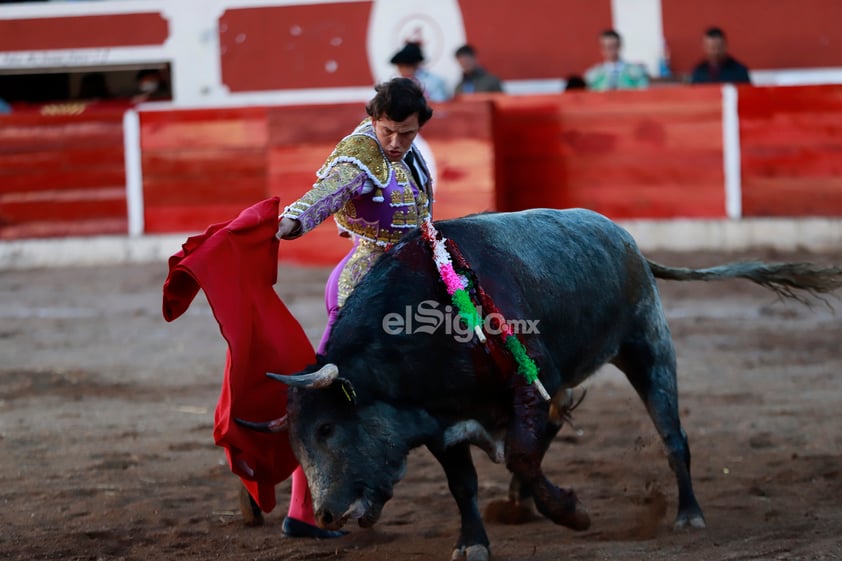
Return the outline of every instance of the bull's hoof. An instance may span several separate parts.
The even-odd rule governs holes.
[[[582,531],[587,530],[590,526],[591,520],[588,512],[582,504],[577,499],[573,512],[567,513],[555,522],[576,531]]]
[[[537,516],[528,503],[516,502],[509,500],[497,500],[489,503],[486,507],[483,514],[484,520],[488,522],[509,525],[520,525],[537,519]]]
[[[688,528],[701,529],[706,528],[706,523],[704,517],[700,514],[690,516],[688,515],[679,515],[676,519],[674,526],[674,530],[683,530]]]
[[[459,547],[455,549],[452,554],[451,561],[489,561],[490,557],[490,552],[489,548],[483,545],[474,545],[466,547]]]
[[[243,521],[246,526],[260,526],[264,524],[264,519],[263,514],[257,504],[250,495],[245,487],[241,486],[239,494],[239,506],[243,517]]]
[[[566,527],[576,531],[583,531],[589,529],[591,522],[590,517],[588,512],[582,504],[578,500],[574,498],[573,508],[567,507],[563,509],[554,509],[551,511],[541,511],[544,515],[555,523]]]
[[[292,538],[332,539],[342,537],[349,532],[342,530],[326,530],[288,516],[284,518],[282,525],[282,531],[285,537]]]
[[[573,491],[559,488],[549,485],[545,488],[538,488],[542,493],[549,496],[540,501],[538,494],[534,498],[536,506],[541,514],[556,524],[564,526],[576,531],[586,530],[590,527],[591,521],[588,511],[578,499]]]

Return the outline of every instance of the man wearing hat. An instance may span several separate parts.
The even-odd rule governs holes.
[[[408,42],[391,58],[390,63],[397,67],[400,76],[413,79],[422,87],[428,100],[435,102],[446,101],[451,97],[448,91],[444,80],[438,76],[431,73],[421,66],[424,58],[420,45],[414,42]]]

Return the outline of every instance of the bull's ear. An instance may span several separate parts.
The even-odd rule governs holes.
[[[248,421],[238,418],[234,419],[237,424],[258,432],[269,433],[276,433],[286,431],[288,428],[288,418],[286,414],[284,416],[270,421],[262,422],[256,422]]]
[[[274,380],[282,382],[292,387],[313,388],[322,388],[330,386],[337,377],[339,373],[338,367],[334,364],[328,363],[319,370],[308,374],[287,375],[283,375],[267,372],[266,375]]]

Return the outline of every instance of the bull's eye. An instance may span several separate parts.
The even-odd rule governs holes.
[[[334,430],[334,423],[323,423],[317,428],[317,433],[320,438],[325,439],[329,437],[333,434]]]

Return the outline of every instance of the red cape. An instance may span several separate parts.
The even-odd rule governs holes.
[[[281,417],[286,412],[287,386],[266,377],[265,372],[292,374],[315,362],[315,351],[300,325],[276,294],[278,242],[275,237],[279,211],[279,198],[271,198],[246,209],[235,220],[210,226],[203,234],[191,237],[182,245],[183,249],[169,259],[169,273],[163,287],[163,316],[168,321],[173,321],[185,312],[200,289],[204,291],[229,349],[220,396],[216,409],[213,434],[216,444],[225,448],[231,470],[239,476],[262,510],[269,513],[275,506],[275,485],[289,477],[297,465],[289,444],[287,433],[264,434],[242,427],[234,422],[235,417],[253,421],[265,421]]]

